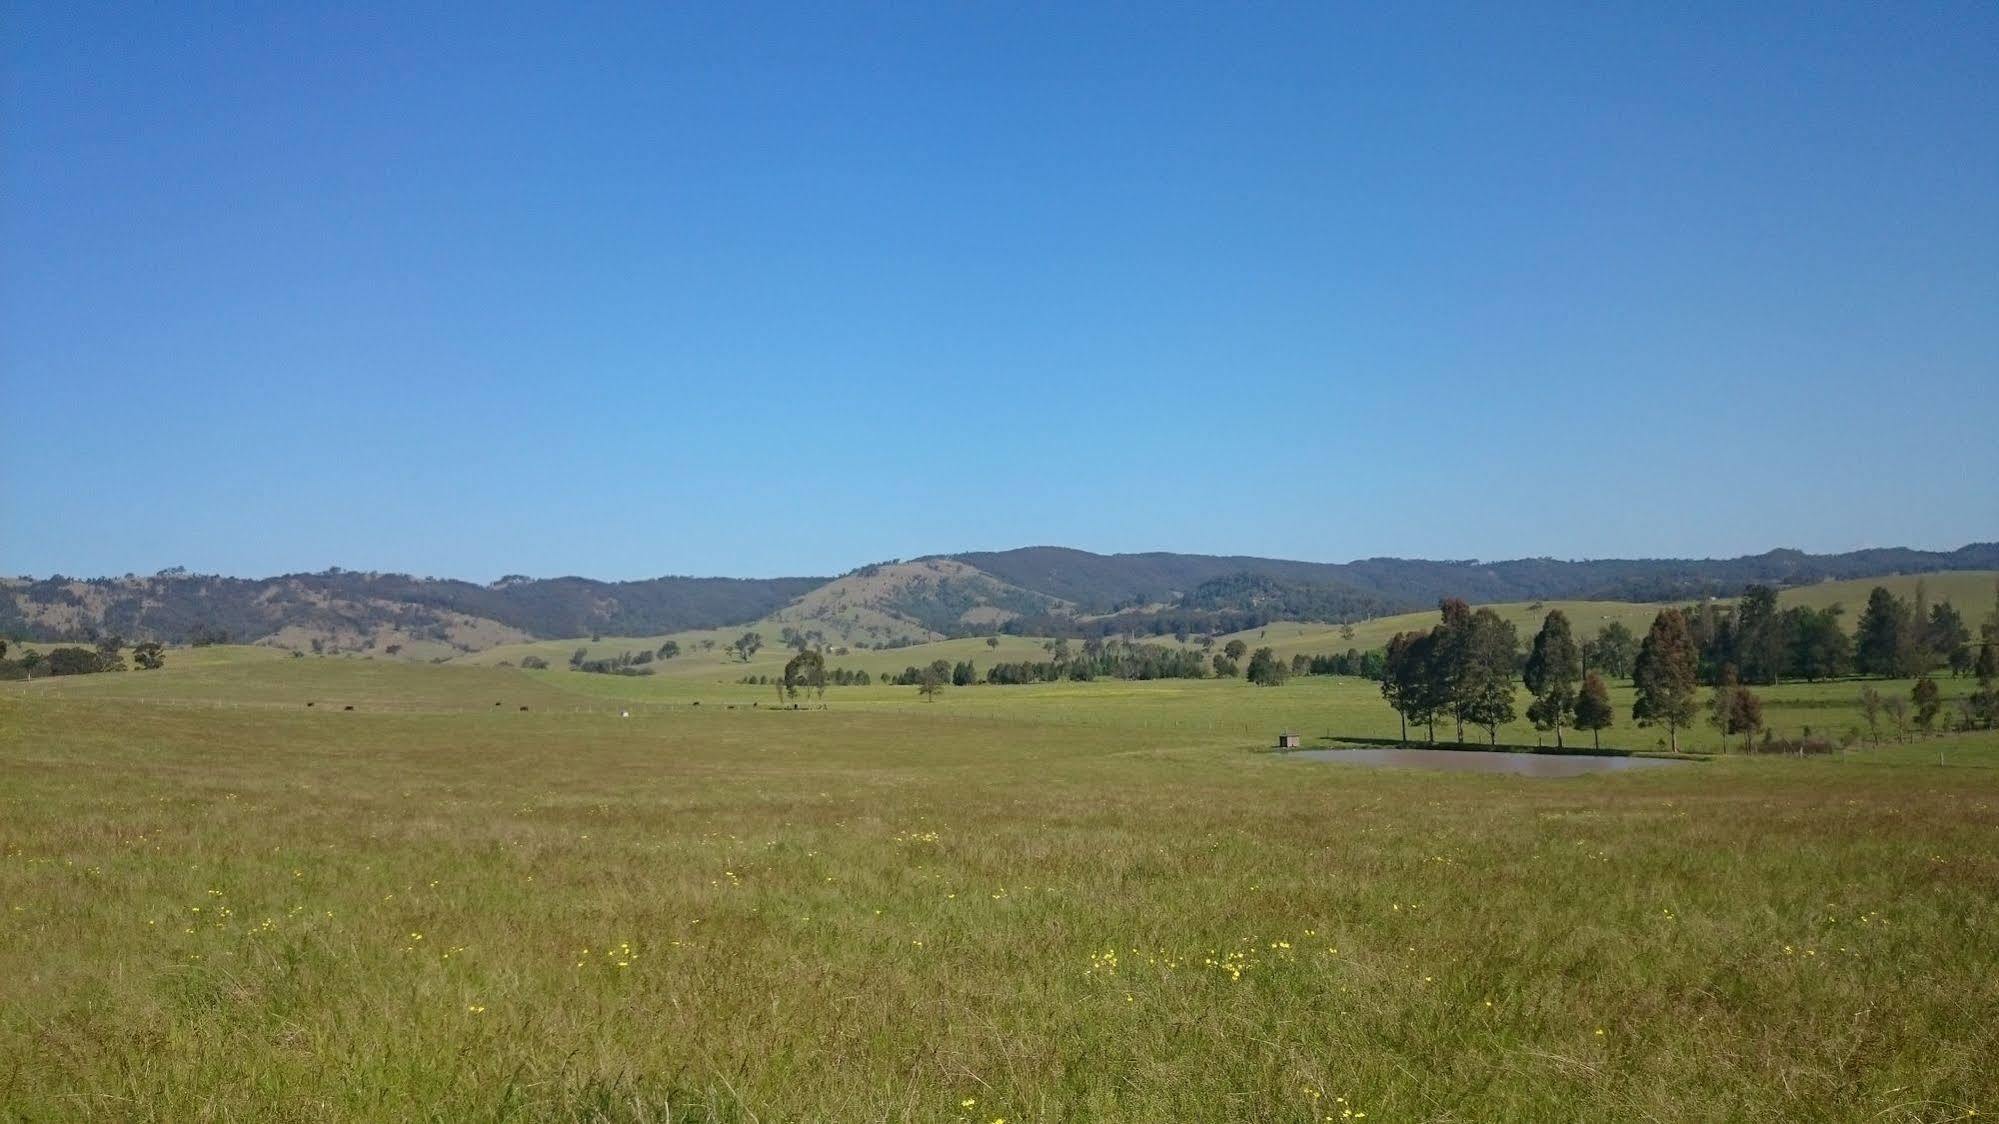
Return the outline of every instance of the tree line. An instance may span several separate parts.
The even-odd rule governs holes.
[[[10,642],[0,638],[0,680],[20,680],[41,677],[119,672],[129,670],[124,658],[127,642],[116,635],[98,639],[92,647],[74,646],[55,647],[45,653],[35,650],[24,650],[10,660]],[[131,646],[132,666],[140,670],[156,670],[164,666],[166,655],[164,646],[156,641],[146,641]]]
[[[1914,678],[1946,668],[1955,676],[1969,674],[1976,659],[1971,633],[1958,609],[1948,601],[1928,602],[1924,583],[1918,581],[1911,601],[1878,585],[1872,589],[1850,637],[1842,625],[1843,606],[1778,608],[1775,589],[1751,584],[1733,606],[1711,602],[1690,606],[1684,611],[1697,655],[1697,673],[1703,685],[1718,685],[1731,667],[1741,683],[1773,685],[1785,679],[1819,681],[1855,674],[1888,678]]]
[[[1710,686],[1706,720],[1725,737],[1766,733],[1761,700],[1749,686],[1790,677],[1817,680],[1857,670],[1864,674],[1917,679],[1906,702],[1865,688],[1861,707],[1878,741],[1878,720],[1885,713],[1906,731],[1905,714],[1922,730],[1932,730],[1944,706],[1931,672],[1942,666],[1976,677],[1979,689],[1960,702],[1959,727],[1999,724],[1999,596],[1975,646],[1960,614],[1946,602],[1928,606],[1920,582],[1912,604],[1876,586],[1850,640],[1839,626],[1840,608],[1777,610],[1774,589],[1752,585],[1737,605],[1662,609],[1635,648],[1625,627],[1613,621],[1592,641],[1578,644],[1566,614],[1550,610],[1523,660],[1515,628],[1491,609],[1472,610],[1459,598],[1440,602],[1441,623],[1426,631],[1397,633],[1385,648],[1380,693],[1399,714],[1405,744],[1410,724],[1426,727],[1433,745],[1438,721],[1455,723],[1460,744],[1467,725],[1483,727],[1495,746],[1499,727],[1516,719],[1515,673],[1532,698],[1525,715],[1537,730],[1552,731],[1560,748],[1564,729],[1589,730],[1596,745],[1614,717],[1604,676],[1628,674],[1635,692],[1631,717],[1640,726],[1664,726],[1674,752],[1679,732],[1699,718],[1698,688]]]

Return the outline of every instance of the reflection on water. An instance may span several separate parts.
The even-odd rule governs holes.
[[[1297,759],[1369,766],[1418,768],[1454,772],[1497,773],[1536,777],[1571,777],[1594,773],[1638,770],[1679,765],[1686,762],[1650,758],[1602,755],[1568,755],[1433,749],[1394,749],[1303,750],[1284,755]]]

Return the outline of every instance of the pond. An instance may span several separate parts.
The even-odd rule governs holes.
[[[1632,771],[1680,765],[1685,762],[1654,758],[1579,754],[1575,755],[1409,748],[1384,749],[1338,749],[1297,751],[1285,756],[1306,760],[1367,766],[1417,768],[1451,772],[1495,773],[1535,777],[1570,777],[1607,772]]]

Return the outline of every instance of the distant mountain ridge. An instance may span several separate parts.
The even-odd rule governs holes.
[[[670,577],[610,583],[572,576],[540,580],[511,575],[487,586],[455,580],[338,570],[252,580],[168,571],[151,577],[78,580],[60,577],[0,582],[0,633],[42,640],[84,639],[93,634],[182,642],[225,634],[236,642],[265,641],[286,633],[343,647],[370,647],[430,642],[463,652],[509,640],[613,634],[645,634],[717,627],[757,619],[826,583],[821,577],[758,579]]]
[[[1105,613],[1150,604],[1170,604],[1209,581],[1241,575],[1295,585],[1327,587],[1381,600],[1402,612],[1432,604],[1440,597],[1457,596],[1473,603],[1546,599],[1661,601],[1738,592],[1746,584],[1791,585],[1894,574],[1999,568],[1999,544],[1986,541],[1943,553],[1888,547],[1820,556],[1786,548],[1732,559],[1654,559],[1565,561],[1541,557],[1495,562],[1371,558],[1345,563],[1319,563],[1251,557],[1155,553],[1102,555],[1056,546],[948,555],[1011,584],[1068,600],[1087,612]]]
[[[1000,631],[1033,635],[1217,630],[1282,619],[1349,621],[1424,608],[1449,595],[1477,603],[1544,599],[1666,601],[1735,593],[1751,582],[1782,586],[1900,574],[1999,569],[1999,543],[1986,542],[1943,553],[1891,547],[1820,556],[1787,549],[1731,559],[1441,561],[1383,558],[1336,563],[1159,552],[1103,555],[1059,546],[951,554],[862,566],[842,576],[753,579],[678,577],[612,582],[576,577],[536,579],[512,575],[490,584],[345,570],[254,579],[166,572],[151,577],[0,579],[0,635],[44,641],[83,640],[102,635],[179,642],[217,638],[341,650],[410,650],[411,654],[446,655],[524,639],[641,635],[742,626],[808,630],[837,641],[878,646]]]

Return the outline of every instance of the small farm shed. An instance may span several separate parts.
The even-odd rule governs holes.
[[[1302,743],[1300,734],[1285,732],[1278,735],[1278,748],[1289,749],[1300,748]]]

